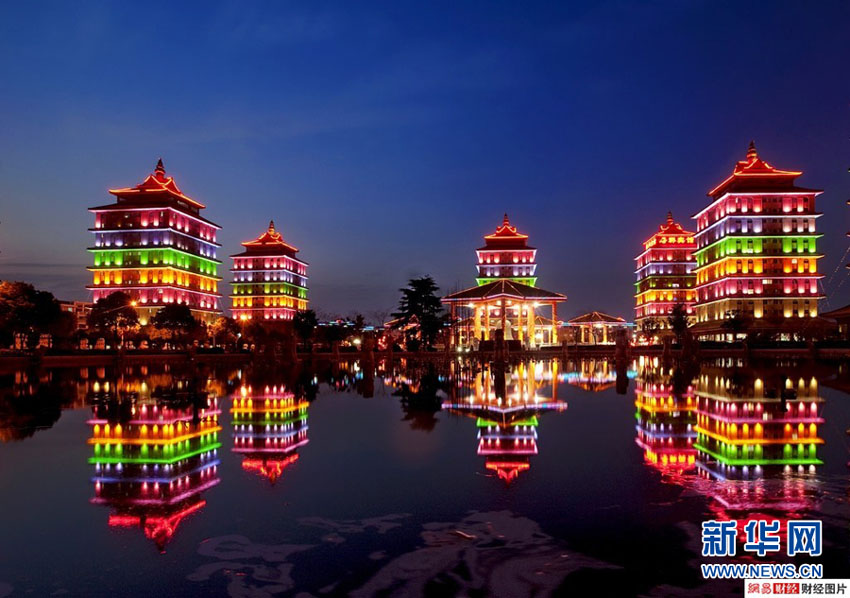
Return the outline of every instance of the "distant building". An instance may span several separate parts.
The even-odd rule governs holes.
[[[696,248],[694,233],[683,229],[681,225],[673,220],[672,212],[668,212],[666,222],[660,226],[658,231],[643,244],[643,251],[636,259],[635,325],[639,330],[648,319],[656,321],[661,330],[668,328],[668,317],[676,304],[684,305],[688,314],[692,314],[696,293],[694,289],[696,277],[693,271],[696,265],[693,252]]]
[[[493,234],[485,236],[485,245],[476,250],[478,275],[475,286],[444,297],[442,301],[449,306],[452,324],[451,344],[462,346],[474,345],[479,341],[495,341],[497,331],[502,330],[505,340],[519,341],[522,345],[531,348],[545,344],[554,344],[558,342],[557,304],[567,300],[565,295],[536,287],[536,249],[528,245],[528,236],[517,231],[505,214],[503,221]],[[545,318],[535,312],[541,307],[549,308],[551,317]]]
[[[59,300],[60,310],[71,313],[74,317],[75,327],[76,330],[88,330],[88,325],[87,319],[91,311],[93,304],[90,302],[78,301],[65,301]]]
[[[697,296],[695,333],[700,337],[720,340],[729,337],[722,324],[731,318],[746,320],[753,329],[792,331],[807,319],[817,318],[820,298],[817,262],[822,256],[817,250],[816,219],[822,215],[815,210],[815,199],[823,191],[796,186],[795,181],[803,172],[777,170],[760,157],[752,142],[744,159],[737,163],[732,174],[708,193],[711,202],[693,217],[697,220],[696,281]]]
[[[293,319],[296,312],[307,309],[307,263],[295,257],[299,249],[285,242],[271,220],[267,230],[254,240],[243,242],[244,251],[233,256],[233,279],[232,312],[234,318],[242,320],[288,321]]]
[[[617,332],[621,330],[627,331],[629,325],[624,318],[595,311],[570,319],[565,326],[565,333],[569,338],[565,339],[575,344],[590,345],[615,345]]]
[[[89,250],[94,257],[92,286],[87,287],[92,290],[94,302],[118,290],[126,293],[135,301],[141,323],[145,324],[163,306],[174,303],[188,305],[198,320],[211,322],[221,314],[217,269],[221,262],[215,258],[219,245],[216,241],[218,225],[202,217],[199,212],[205,208],[203,204],[183,194],[172,177],[167,176],[160,159],[153,173],[138,186],[108,191],[117,198],[116,203],[88,209],[95,215],[94,229],[95,243]]]

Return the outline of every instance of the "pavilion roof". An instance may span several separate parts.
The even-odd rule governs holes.
[[[442,301],[446,303],[482,300],[488,300],[502,298],[521,300],[541,300],[562,302],[568,299],[565,295],[520,283],[509,279],[504,279],[491,282],[487,284],[466,289],[443,297]]]
[[[198,209],[204,209],[205,205],[183,194],[172,177],[167,176],[162,160],[159,159],[154,172],[147,177],[142,183],[133,187],[116,189],[110,189],[108,192],[119,197],[133,200],[165,196],[181,200]]]
[[[768,193],[778,189],[818,193],[822,190],[801,188],[794,185],[794,180],[801,175],[802,171],[784,171],[774,167],[759,157],[755,144],[751,140],[745,159],[737,162],[731,175],[707,194],[715,199],[726,193],[731,192],[753,192],[764,191]]]
[[[832,319],[845,319],[850,318],[850,304],[827,312],[823,312],[819,314],[820,317]]]
[[[598,323],[625,324],[624,318],[613,316],[597,311],[593,311],[586,314],[581,315],[569,320],[568,323],[571,324]]]
[[[255,255],[259,254],[288,255],[292,256],[300,250],[284,241],[281,233],[277,232],[273,220],[271,220],[267,229],[254,240],[242,242],[242,246],[246,247],[246,251],[231,257],[241,256],[250,254]]]

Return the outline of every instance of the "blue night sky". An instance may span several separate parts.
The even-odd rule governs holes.
[[[221,225],[225,276],[240,242],[258,235],[271,219],[310,265],[312,306],[322,315],[362,312],[372,318],[395,307],[399,288],[409,277],[431,273],[445,292],[474,284],[474,250],[507,213],[539,250],[539,286],[569,295],[562,317],[596,308],[632,318],[633,258],[670,209],[691,228],[690,216],[707,203],[705,192],[726,176],[754,138],[762,157],[779,168],[804,170],[800,185],[826,189],[819,199],[828,309],[850,302],[847,270],[838,267],[848,246],[850,179],[850,3],[626,2],[557,3],[479,2],[302,3],[4,2],[0,8],[0,277],[29,280],[64,298],[84,298],[92,217],[85,208],[110,202],[106,189],[140,183],[160,158],[185,192],[207,204],[206,216]]]

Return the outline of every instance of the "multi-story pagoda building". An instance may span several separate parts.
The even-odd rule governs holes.
[[[305,399],[296,399],[295,395],[283,386],[266,386],[263,391],[255,391],[252,386],[242,386],[232,400],[233,452],[243,455],[242,467],[247,471],[253,471],[273,484],[281,477],[286,468],[298,460],[298,448],[308,443],[307,411],[309,404]]]
[[[109,517],[109,525],[116,527],[139,527],[162,550],[184,518],[202,509],[205,504],[202,493],[218,484],[218,433],[221,429],[218,423],[220,412],[217,399],[205,393],[193,394],[192,398],[179,397],[181,393],[170,396],[168,401],[141,398],[131,393],[129,400],[99,402],[93,407],[92,435],[88,442],[93,446],[93,455],[88,461],[95,466],[95,496],[90,502],[112,507],[114,511]]]
[[[536,287],[536,249],[528,245],[528,236],[517,231],[505,214],[503,221],[493,234],[485,236],[485,245],[477,249],[477,285],[449,295],[441,300],[449,306],[452,324],[451,345],[475,345],[480,341],[494,341],[498,330],[506,341],[518,341],[520,345],[531,347],[558,343],[557,304],[566,300],[565,295]],[[545,318],[536,312],[541,308],[549,308],[551,317]]]
[[[817,262],[822,257],[817,250],[816,220],[820,215],[815,208],[815,199],[822,191],[797,186],[795,181],[803,172],[778,170],[760,158],[752,141],[745,158],[737,163],[731,175],[709,192],[710,204],[694,216],[697,222],[696,249],[693,253],[696,259],[696,333],[703,338],[723,338],[722,325],[725,320],[735,318],[750,320],[757,330],[794,331],[794,322],[818,316],[819,280]]]
[[[528,236],[517,231],[517,227],[511,225],[507,214],[505,214],[502,223],[493,234],[484,236],[485,245],[476,250],[478,261],[477,266],[478,274],[476,281],[479,286],[499,280],[510,280],[534,287],[537,281],[536,272],[536,255],[537,249],[528,245]]]
[[[233,281],[232,310],[234,318],[242,320],[292,320],[296,312],[307,308],[307,263],[296,258],[298,249],[284,241],[282,235],[275,230],[274,221],[271,221],[267,230],[254,240],[243,242],[244,251],[233,256]]]
[[[131,297],[139,313],[141,323],[146,324],[150,317],[163,306],[174,303],[188,305],[196,319],[211,323],[221,313],[217,269],[221,262],[215,258],[220,245],[216,241],[219,226],[199,215],[206,206],[182,193],[172,177],[168,177],[160,159],[153,173],[135,187],[108,190],[117,199],[116,203],[88,209],[95,215],[94,229],[95,243],[89,250],[94,256],[92,283],[89,287],[95,301],[117,291],[122,291]]]
[[[662,330],[669,327],[667,318],[678,303],[685,306],[688,314],[692,314],[696,293],[694,289],[696,277],[693,271],[696,265],[693,252],[696,248],[694,233],[683,229],[679,223],[674,221],[672,212],[668,212],[666,221],[653,236],[643,243],[643,252],[635,258],[636,266],[635,325],[641,330],[644,323],[651,319],[658,323],[658,328]]]

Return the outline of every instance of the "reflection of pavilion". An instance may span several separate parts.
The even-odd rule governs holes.
[[[109,526],[126,527],[141,527],[147,537],[153,540],[161,550],[172,537],[183,518],[205,506],[201,493],[217,484],[219,414],[217,399],[198,393],[191,402],[184,401],[172,403],[154,400],[143,401],[133,400],[95,405],[91,421],[92,433],[89,443],[93,445],[94,455],[89,460],[95,467],[95,496],[92,503],[110,505],[115,510],[109,517]]]
[[[255,472],[274,484],[286,468],[298,459],[297,449],[307,443],[307,408],[309,404],[306,400],[296,399],[294,394],[281,385],[272,387],[267,386],[261,391],[256,391],[250,386],[242,386],[237,394],[233,397],[231,409],[234,441],[233,452],[244,454],[242,469]]]
[[[557,362],[521,364],[508,371],[491,369],[489,365],[475,374],[466,387],[461,383],[453,386],[453,397],[443,404],[443,408],[476,418],[478,433],[478,443],[477,454],[485,457],[485,468],[497,473],[498,477],[509,483],[517,478],[520,472],[530,469],[530,457],[538,453],[537,438],[538,414],[550,410],[561,411],[567,408],[567,403],[557,400]],[[545,386],[551,386],[550,397],[540,396],[539,391]]]
[[[643,449],[646,462],[663,471],[680,473],[694,467],[697,452],[693,445],[696,438],[694,427],[696,420],[696,403],[693,393],[693,387],[689,385],[677,393],[673,383],[672,376],[664,372],[663,368],[652,368],[648,363],[646,367],[641,369],[636,381],[635,398],[637,426],[636,444]]]
[[[564,379],[571,385],[576,386],[586,391],[597,392],[603,391],[616,386],[617,380],[616,364],[610,360],[604,359],[584,359],[577,361],[575,370],[563,374]]]
[[[485,245],[476,250],[478,275],[475,286],[444,297],[442,301],[450,306],[452,327],[451,344],[472,345],[478,342],[495,340],[497,331],[502,331],[505,340],[513,340],[529,347],[558,343],[557,304],[566,300],[566,296],[536,287],[536,248],[528,246],[528,236],[517,231],[505,214],[503,222],[493,234],[485,236]],[[535,312],[542,308],[548,308],[551,314],[548,318]]]

